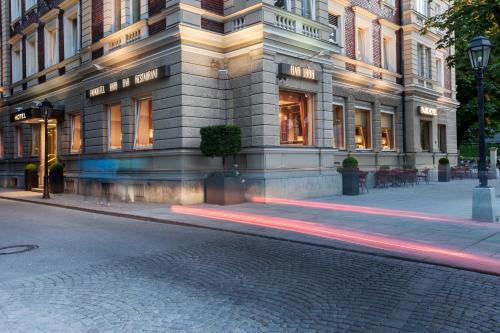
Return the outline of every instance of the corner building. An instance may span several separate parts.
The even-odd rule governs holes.
[[[14,0],[1,2],[1,39],[0,186],[23,187],[25,164],[32,162],[38,164],[41,185],[44,164],[65,163],[65,191],[89,195],[100,195],[103,182],[108,184],[111,195],[122,200],[179,203],[198,203],[204,201],[204,179],[208,172],[221,168],[221,160],[203,157],[199,151],[200,127],[219,124],[235,124],[242,128],[243,150],[236,161],[246,180],[247,195],[301,198],[340,193],[342,180],[336,169],[347,155],[358,158],[362,170],[374,171],[381,166],[435,167],[440,156],[448,156],[454,164],[457,157],[456,143],[454,71],[446,66],[445,57],[454,50],[436,51],[435,44],[441,33],[437,30],[421,35],[419,31],[427,17],[448,8],[449,2],[420,0],[380,0],[280,0],[276,1],[198,0]],[[55,107],[48,120],[48,160],[45,162],[45,129],[38,103],[46,99]]]

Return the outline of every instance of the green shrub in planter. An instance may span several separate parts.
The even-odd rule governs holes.
[[[451,179],[451,169],[449,163],[450,163],[448,158],[444,157],[439,159],[438,172],[438,181],[441,182],[449,182]]]
[[[359,195],[359,182],[358,161],[352,157],[348,157],[342,161],[342,177],[343,195]]]
[[[25,191],[29,191],[33,188],[39,187],[38,186],[38,167],[35,163],[30,163],[25,166]]]
[[[235,155],[241,151],[241,130],[238,126],[228,125],[217,125],[203,128],[200,130],[201,138],[200,149],[205,156],[212,157],[222,157],[223,169],[225,166],[225,161],[226,157]],[[205,182],[205,194],[207,203],[219,204],[223,205],[240,203],[244,201],[244,195],[243,180],[236,168],[230,172],[215,172],[208,176]]]
[[[439,159],[439,165],[449,165],[449,163],[450,163],[448,158],[444,157],[443,157]]]
[[[55,163],[50,167],[49,172],[49,184],[50,192],[55,193],[60,193],[64,192],[64,167],[63,165],[59,163]]]

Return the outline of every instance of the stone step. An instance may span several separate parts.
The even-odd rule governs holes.
[[[43,193],[43,188],[41,187],[37,187],[39,188],[32,188],[31,190],[32,192]]]

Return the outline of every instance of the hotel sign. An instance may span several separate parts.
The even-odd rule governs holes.
[[[32,107],[31,108],[27,108],[23,110],[17,111],[10,114],[10,123],[23,122],[31,122],[39,120],[43,120],[42,110],[40,108]],[[53,109],[50,113],[49,119],[64,120],[64,110],[58,109]]]
[[[283,63],[278,64],[278,69],[279,77],[285,77],[287,76],[300,78],[310,80],[318,80],[318,76],[319,76],[318,72],[314,70],[309,68],[296,65],[287,64]]]
[[[426,116],[437,116],[437,109],[435,108],[423,106],[419,106],[418,109],[420,114]]]
[[[168,66],[164,66],[157,68],[153,69],[128,77],[92,88],[92,89],[87,90],[87,98],[93,98],[135,86],[155,80],[166,77],[170,76],[170,71]]]

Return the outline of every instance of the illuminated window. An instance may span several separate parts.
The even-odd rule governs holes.
[[[27,76],[29,76],[35,74],[38,70],[38,50],[37,37],[37,33],[33,33],[33,34],[29,36],[26,40],[26,72]]]
[[[58,30],[57,23],[55,20],[49,24],[45,28],[45,67],[49,67],[58,63],[59,56],[58,47]]]
[[[147,98],[145,99],[141,99],[136,101],[135,122],[135,134],[134,147],[139,149],[144,148],[151,148],[153,143],[153,137],[152,114],[152,98]]]
[[[427,151],[427,152],[431,151],[431,128],[432,122],[428,121],[421,120],[420,123],[421,144],[421,146],[422,151]]]
[[[284,145],[294,144],[297,145],[312,145],[312,96],[293,92],[281,91],[279,95],[279,110],[280,132],[280,143]]]
[[[17,126],[16,128],[15,126],[15,153],[17,158],[22,158],[23,156],[23,133],[22,128],[21,126]]]
[[[32,126],[32,144],[31,155],[34,156],[39,156],[40,152],[40,126],[39,124],[35,124],[33,125]]]
[[[79,13],[79,9],[78,4],[70,9],[65,11],[64,16],[64,48],[65,58],[71,57],[77,53],[80,48],[80,34]]]
[[[20,40],[11,46],[12,76],[12,82],[16,82],[22,79],[22,47],[21,42]]]
[[[395,148],[394,122],[394,114],[387,112],[381,112],[381,144],[382,150],[394,150]]]
[[[344,123],[344,107],[341,105],[333,105],[333,148],[345,149],[345,144]]]
[[[118,105],[113,105],[108,107],[108,113],[107,117],[108,121],[108,137],[109,143],[108,147],[112,150],[118,150],[122,148],[122,131],[121,124],[122,126],[121,117],[121,107],[118,103]]]
[[[372,137],[371,131],[372,133],[371,122],[371,113],[369,110],[361,109],[355,109],[355,141],[356,149],[365,150],[372,149]]]
[[[76,113],[71,115],[71,153],[80,153],[81,149],[81,117],[79,113]]]

